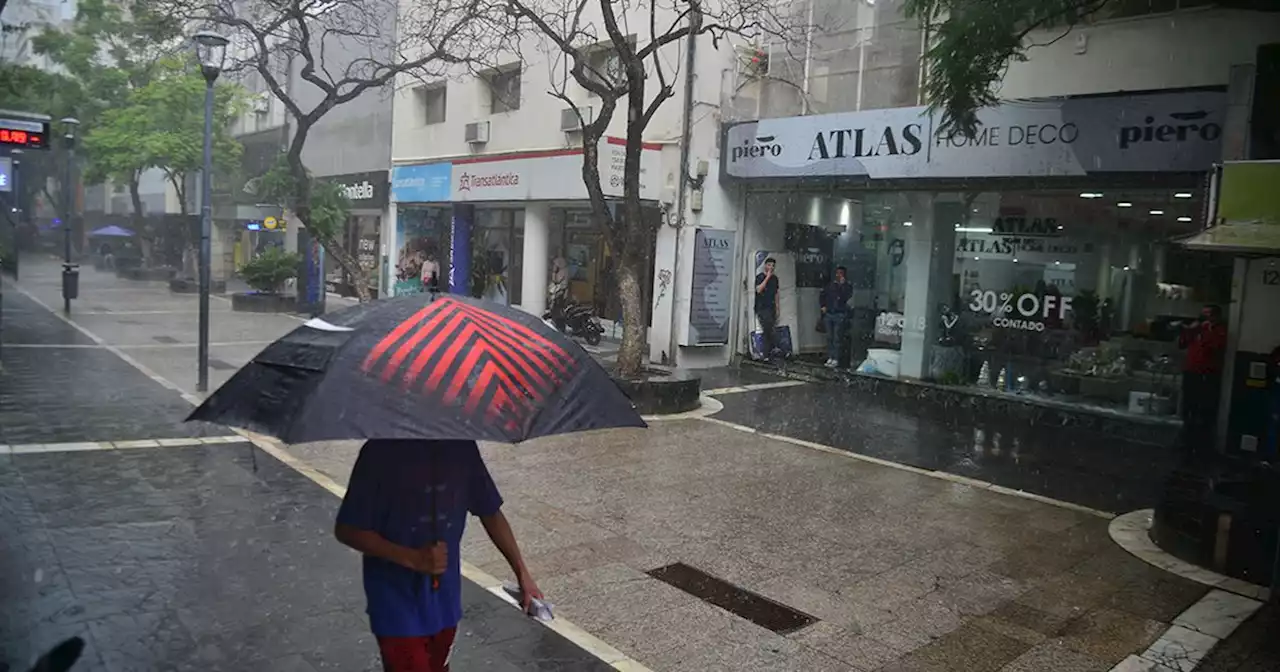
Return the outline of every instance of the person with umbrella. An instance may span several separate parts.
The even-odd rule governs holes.
[[[576,343],[533,316],[505,306],[468,297],[431,292],[360,304],[323,319],[314,318],[267,347],[199,406],[189,418],[249,429],[293,443],[365,438],[336,521],[335,537],[364,555],[364,580],[370,619],[387,671],[437,672],[448,669],[448,654],[461,612],[460,543],[467,513],[476,515],[514,572],[525,611],[543,597],[522,559],[515,537],[501,510],[503,501],[478,451],[476,441],[517,444],[528,439],[580,431],[647,426],[633,405],[604,369]]]
[[[543,597],[523,560],[513,532],[501,510],[503,501],[473,441],[371,440],[360,451],[336,521],[335,536],[342,543],[363,554],[363,578],[371,627],[387,672],[447,672],[450,651],[462,613],[459,550],[468,512],[479,517],[490,539],[510,564],[522,594],[523,609],[529,611],[532,600]]]

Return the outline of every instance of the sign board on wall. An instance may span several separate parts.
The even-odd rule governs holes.
[[[335,183],[342,189],[353,209],[368,209],[381,210],[386,207],[388,200],[388,180],[386,171],[371,171],[371,172],[321,177],[324,181]]]
[[[0,157],[0,192],[7,193],[13,191],[13,170],[12,159],[9,157]]]
[[[1220,157],[1227,98],[1225,91],[1189,92],[1005,103],[979,112],[982,128],[974,139],[940,136],[936,132],[938,117],[925,107],[896,108],[812,116],[769,119],[735,125],[728,128],[721,170],[730,177],[747,178],[838,176],[866,176],[872,178],[941,178],[1079,175],[1096,172],[1179,172],[1208,170]]]
[[[581,150],[555,150],[509,156],[479,157],[454,161],[449,200],[453,202],[555,200],[586,200],[588,196],[582,177],[583,154]],[[623,171],[626,147],[617,138],[605,138],[601,143],[599,157],[601,185],[606,196],[619,197],[623,194]],[[641,153],[640,196],[646,200],[657,200],[659,196],[660,149],[658,145],[646,144]]]
[[[693,258],[689,338],[691,345],[720,345],[728,343],[731,314],[732,282],[732,265],[734,261],[734,231],[699,228],[695,230],[695,243]]]
[[[448,162],[397,166],[392,169],[391,178],[391,201],[399,203],[447,203],[450,199],[450,189],[452,174],[452,164]]]

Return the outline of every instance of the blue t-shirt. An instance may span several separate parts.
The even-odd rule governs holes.
[[[468,513],[483,517],[498,513],[503,502],[474,441],[371,440],[361,448],[336,522],[377,533],[393,543],[415,548],[440,539],[447,543],[449,565],[438,590],[432,590],[430,577],[383,559],[367,556],[363,557],[363,579],[371,628],[375,636],[403,637],[429,636],[456,626],[462,617],[460,561],[460,544]]]

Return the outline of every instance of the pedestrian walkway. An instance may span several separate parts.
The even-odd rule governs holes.
[[[223,438],[227,429],[181,424],[191,405],[119,358],[99,341],[71,327],[10,286],[5,288],[0,415],[0,571],[0,669],[25,670],[38,655],[67,637],[79,635],[89,644],[78,670],[246,670],[285,671],[381,669],[363,611],[359,558],[332,539],[332,524],[338,501],[333,495],[249,444]],[[464,581],[464,619],[454,657],[455,670],[558,670],[592,672],[612,668],[469,581]]]

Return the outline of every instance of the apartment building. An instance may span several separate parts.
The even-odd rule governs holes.
[[[1206,226],[1207,175],[1217,161],[1245,157],[1254,72],[1261,49],[1280,40],[1280,13],[1223,8],[1202,0],[1118,0],[1083,25],[1034,33],[1027,61],[1010,63],[997,92],[1004,102],[981,113],[982,129],[973,139],[942,136],[919,94],[921,33],[902,21],[900,0],[859,0],[853,38],[830,51],[814,39],[813,58],[787,61],[788,73],[802,72],[800,87],[761,78],[727,98],[724,143],[719,159],[728,220],[737,223],[742,250],[735,264],[732,351],[748,357],[759,347],[748,284],[767,256],[778,258],[783,290],[781,317],[794,352],[821,365],[829,359],[827,335],[818,331],[820,293],[836,267],[846,268],[854,296],[841,361],[826,363],[880,378],[942,382],[983,395],[1009,395],[1056,408],[1066,406],[1176,426],[1179,375],[1175,325],[1207,304],[1231,302],[1232,259],[1188,250],[1177,242]]]

